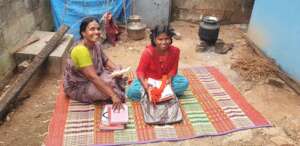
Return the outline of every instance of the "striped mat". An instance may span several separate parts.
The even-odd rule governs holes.
[[[270,123],[245,100],[240,94],[215,67],[195,67],[182,69],[181,73],[185,75],[190,81],[190,86],[183,96],[179,97],[181,107],[183,114],[183,122],[171,125],[157,126],[148,125],[144,123],[142,110],[139,102],[128,102],[129,112],[129,122],[125,130],[113,131],[103,131],[99,130],[100,115],[103,105],[89,105],[70,100],[64,96],[63,89],[60,89],[60,93],[56,100],[56,106],[49,127],[49,132],[45,142],[47,146],[73,146],[96,145],[117,145],[166,141],[176,141],[199,137],[223,135],[232,132],[246,129],[270,126]]]

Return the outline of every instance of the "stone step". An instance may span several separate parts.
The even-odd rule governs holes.
[[[62,40],[62,41],[57,47],[49,56],[45,64],[45,68],[47,73],[51,75],[60,75],[63,71],[63,65],[64,57],[67,53],[68,51],[71,47],[73,43],[74,37],[70,34],[66,34]],[[15,59],[17,64],[19,64],[24,61],[33,59],[41,50],[41,49],[45,47],[47,43],[55,33],[56,32],[39,31],[35,31],[31,36],[31,38],[35,38],[38,37],[39,39],[38,41],[18,51],[14,54]]]

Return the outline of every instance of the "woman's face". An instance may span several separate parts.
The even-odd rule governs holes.
[[[171,40],[169,36],[165,33],[162,33],[158,35],[155,40],[156,46],[159,50],[163,51],[167,49],[169,46],[171,42]]]
[[[86,40],[90,42],[94,43],[98,41],[100,37],[100,28],[99,24],[95,21],[91,21],[87,26],[84,32],[82,32],[82,34],[85,40]]]

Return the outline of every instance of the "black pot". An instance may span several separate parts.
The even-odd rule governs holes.
[[[220,27],[220,25],[216,17],[206,16],[201,20],[199,27],[199,31],[198,34],[200,39],[204,41],[209,45],[214,45],[216,42],[218,38]]]

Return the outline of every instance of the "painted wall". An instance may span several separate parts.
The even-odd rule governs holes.
[[[24,41],[34,30],[52,30],[53,28],[52,18],[50,8],[50,0],[0,0],[0,81],[7,75],[11,73],[15,66],[14,59],[13,61],[12,55],[15,51],[16,47],[15,46],[20,43]]]
[[[170,20],[171,4],[172,1],[170,0],[136,0],[136,10],[134,8],[133,12],[134,11],[133,13],[137,12],[135,13],[139,15],[143,18],[142,19],[141,21],[146,24],[147,24],[147,26],[152,28],[156,26],[154,25],[168,24]]]
[[[299,15],[300,7],[300,0],[288,0],[290,1],[282,0],[256,0],[255,2],[253,11],[248,31],[248,35],[256,44],[261,49],[270,57],[274,59],[281,68],[286,72],[293,78],[299,82],[300,80],[300,19]]]
[[[197,22],[198,24],[200,15],[210,15],[217,16],[218,18],[224,20],[221,22],[226,23],[248,23],[250,18],[254,0],[172,0],[172,19],[177,20],[181,20],[193,22]]]

